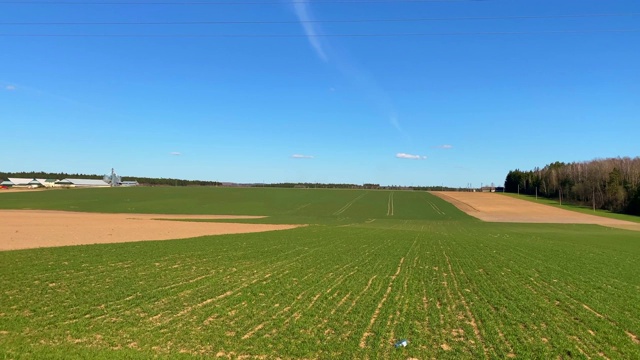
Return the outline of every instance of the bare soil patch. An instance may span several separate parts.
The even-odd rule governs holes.
[[[28,188],[8,188],[4,189],[0,189],[0,194],[7,193],[28,192],[33,192],[44,191],[47,189],[39,188],[34,188],[36,189]]]
[[[593,224],[630,230],[640,231],[640,223],[625,221],[581,213],[514,198],[500,194],[492,193],[452,192],[429,192],[451,203],[459,209],[472,216],[484,221],[491,222],[545,223],[588,224]]]
[[[254,216],[198,215],[121,214],[86,213],[38,210],[0,210],[0,251],[44,247],[106,243],[117,243],[137,241],[179,239],[213,235],[260,232],[295,228],[301,225],[280,225],[177,221],[168,219],[236,219],[259,218]]]

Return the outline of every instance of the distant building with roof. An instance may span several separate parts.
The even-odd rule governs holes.
[[[119,182],[119,186],[127,187],[134,186],[139,186],[139,185],[138,181],[134,180],[135,181],[123,181]]]
[[[39,186],[45,187],[49,188],[54,187],[55,183],[58,180],[56,179],[47,179],[35,178],[37,179],[33,179],[38,182]]]
[[[57,179],[44,179],[44,181],[40,183],[42,183],[44,187],[50,188],[55,186],[55,182],[59,180]]]
[[[55,188],[59,187],[66,188],[99,187],[122,186],[128,187],[141,185],[136,181],[122,181],[112,168],[112,174],[104,177],[104,179],[89,179],[67,178],[61,180],[57,179],[31,178],[9,178],[1,182],[0,185],[3,188],[38,188],[42,187],[49,188]]]
[[[8,180],[2,182],[0,185],[10,187],[35,188],[41,186],[39,182],[35,179],[31,178],[8,178]]]
[[[90,179],[71,179],[67,178],[67,179],[60,180],[55,182],[55,187],[110,187],[110,184],[102,180]]]

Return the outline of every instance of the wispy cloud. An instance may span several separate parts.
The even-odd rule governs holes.
[[[411,154],[403,153],[397,153],[396,156],[396,158],[404,159],[417,160],[422,160],[427,159],[427,156]]]
[[[95,110],[96,108],[89,104],[82,103],[71,98],[70,98],[36,88],[32,86],[19,83],[12,83],[0,80],[0,89],[3,89],[7,91],[14,91],[19,92],[27,96],[46,98],[63,103],[71,105],[78,107],[82,107],[86,109],[90,109]]]
[[[390,124],[399,131],[402,132],[402,127],[401,129],[400,124],[398,120],[397,115],[393,114],[390,117]]]
[[[317,24],[312,22],[314,20],[308,3],[300,2],[295,2],[293,5],[294,10],[306,35],[309,42],[317,54],[324,62],[328,62],[328,57],[320,38],[317,36],[319,33]]]
[[[410,141],[410,137],[402,128],[397,116],[393,110],[389,110],[390,114],[390,116],[389,123],[403,136],[408,140]],[[393,107],[391,105],[387,105],[388,109]],[[380,97],[386,99],[386,94],[385,97]]]
[[[295,154],[290,157],[297,159],[312,159],[315,157],[310,155]]]
[[[453,146],[448,144],[445,144],[441,145],[433,146],[433,148],[442,149],[452,149],[453,147]]]
[[[173,151],[175,152],[170,152],[170,155],[175,156],[181,156],[182,154],[181,152],[177,152]]]
[[[399,133],[409,141],[411,141],[410,137],[402,128],[400,120],[392,101],[386,92],[366,70],[355,61],[349,58],[349,53],[343,49],[335,49],[327,39],[320,36],[323,32],[319,24],[315,21],[311,7],[312,0],[304,2],[293,2],[291,5],[304,31],[308,41],[319,58],[323,61],[328,63],[329,61],[346,77],[357,86],[362,94],[369,99],[373,106],[377,107],[388,119],[388,123]],[[332,87],[330,91],[336,91]]]

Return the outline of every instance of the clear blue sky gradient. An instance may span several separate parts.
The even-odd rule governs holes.
[[[460,187],[492,183],[502,184],[509,169],[529,169],[556,161],[583,161],[597,158],[640,155],[640,1],[597,0],[535,1],[509,0],[365,3],[316,1],[194,5],[158,4],[119,5],[91,4],[100,0],[88,0],[81,4],[12,4],[0,2],[0,171],[56,171],[105,174],[113,167],[122,175],[244,182],[294,182],[379,183],[385,185],[444,185]],[[327,23],[308,20],[418,19],[435,18],[440,20],[420,21]],[[248,21],[253,23],[178,25],[169,22]],[[162,25],[95,25],[106,22],[158,22]],[[41,22],[92,23],[84,25],[36,25]],[[554,17],[555,15],[619,14],[615,16]],[[318,35],[369,35],[365,36],[313,36]]]

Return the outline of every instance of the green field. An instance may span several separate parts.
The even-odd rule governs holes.
[[[202,237],[184,240],[95,245],[0,252],[0,358],[195,358],[298,359],[415,359],[592,358],[627,359],[640,358],[640,233],[591,225],[508,224],[484,223],[465,215],[446,202],[425,192],[344,190],[190,188],[131,188],[71,190],[0,194],[0,209],[50,209],[101,212],[270,215],[258,222],[311,224],[307,227],[275,232]],[[406,348],[393,348],[397,339],[408,339]]]

